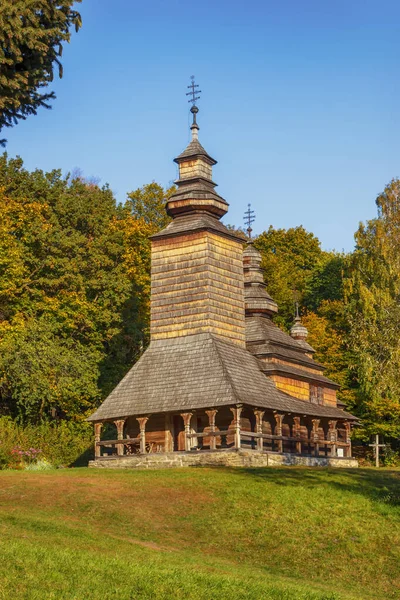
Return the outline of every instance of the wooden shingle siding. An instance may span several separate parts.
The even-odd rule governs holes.
[[[294,366],[292,365],[294,364],[286,360],[281,359],[274,357],[266,357],[268,358],[264,358],[265,362],[269,362],[279,364],[290,366]],[[300,370],[310,373],[320,374],[321,372],[321,368],[314,368],[302,365]]]
[[[245,346],[244,296],[243,284],[242,243],[238,240],[228,239],[207,231],[200,231],[174,238],[154,239],[152,243],[152,286],[151,309],[151,339],[166,339],[199,333],[208,332],[225,337],[243,347]]]
[[[309,389],[309,384],[305,382],[287,378],[276,375],[271,375],[271,379],[276,383],[277,388],[290,395],[303,400],[309,401],[309,396],[310,394]]]

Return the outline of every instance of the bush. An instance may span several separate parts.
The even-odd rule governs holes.
[[[396,467],[400,465],[400,457],[399,453],[392,449],[390,445],[386,445],[384,449],[383,456],[383,462],[384,466],[389,467]]]
[[[0,441],[0,470],[7,468],[9,464],[10,460],[10,456],[7,451],[3,447]]]
[[[22,450],[25,454],[33,449],[40,450],[40,460],[45,460],[55,467],[64,466],[70,466],[80,460],[84,465],[91,456],[91,451],[93,444],[93,433],[92,426],[87,423],[78,423],[66,421],[55,423],[44,422],[38,425],[19,425],[9,417],[0,417],[0,466],[1,464],[1,451],[6,457],[7,466],[16,454],[11,452],[17,448]],[[33,461],[29,455],[25,461],[25,463],[37,462],[37,458]]]

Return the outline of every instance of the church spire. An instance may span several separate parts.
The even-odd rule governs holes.
[[[195,212],[200,213],[206,213],[219,219],[228,211],[228,203],[215,192],[216,183],[212,181],[212,167],[218,163],[206,151],[198,140],[199,127],[197,121],[198,108],[196,103],[199,98],[198,85],[194,83],[194,77],[192,76],[192,82],[188,87],[191,91],[186,94],[192,97],[188,100],[192,105],[190,110],[193,116],[191,131],[191,140],[187,148],[174,160],[179,166],[179,177],[176,183],[178,189],[169,199],[166,206],[167,213],[174,218]]]
[[[243,252],[244,283],[245,287],[245,311],[246,317],[249,317],[258,315],[271,317],[274,314],[278,312],[278,306],[268,293],[266,287],[261,266],[262,257],[259,251],[255,248],[251,239],[252,230],[251,226],[255,219],[255,214],[248,203],[248,208],[244,215],[245,224],[247,225],[247,232],[249,237],[247,246]]]

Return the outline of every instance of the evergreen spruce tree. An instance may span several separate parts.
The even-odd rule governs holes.
[[[28,115],[37,113],[39,107],[51,108],[49,102],[56,97],[53,91],[43,91],[53,79],[55,69],[62,78],[61,56],[64,42],[69,42],[73,26],[77,32],[81,25],[81,16],[72,6],[81,0],[8,0],[0,0],[0,129],[14,125],[21,119],[25,119]]]

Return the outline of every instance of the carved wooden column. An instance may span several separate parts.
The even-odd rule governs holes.
[[[172,421],[171,416],[170,414],[166,414],[165,417],[165,436],[164,451],[167,452],[173,451],[173,438],[171,432]]]
[[[283,414],[275,413],[274,415],[276,422],[275,431],[275,435],[278,436],[282,436],[282,425],[284,417],[284,415]],[[277,440],[277,442],[278,452],[282,453],[283,451],[283,440]]]
[[[257,409],[254,409],[254,413],[256,418],[256,433],[258,434],[262,434],[263,432],[263,426],[262,428],[263,421],[263,417],[265,413],[265,411]],[[263,450],[263,438],[261,437],[257,439],[257,449],[262,452]]]
[[[185,449],[186,451],[190,451],[191,447],[191,441],[189,437],[188,437],[190,433],[190,424],[193,414],[192,412],[188,412],[186,413],[181,413],[184,423],[184,429]]]
[[[331,443],[331,456],[334,457],[337,455],[337,444],[336,446],[337,438],[337,421],[335,420],[331,420],[328,422],[329,426],[329,430],[328,434],[329,438],[328,438]]]
[[[312,419],[313,427],[313,432],[314,452],[315,456],[319,456],[319,427],[320,419]]]
[[[149,418],[149,416],[145,416],[147,417],[138,417],[136,418],[139,424],[140,430],[140,453],[145,455],[146,451],[146,447],[145,430],[146,424]]]
[[[123,430],[125,422],[125,419],[119,419],[114,421],[114,423],[117,429],[117,439],[119,440],[123,440]],[[117,444],[117,454],[120,456],[124,454],[124,445],[122,444]]]
[[[97,443],[100,442],[101,436],[101,432],[103,425],[103,423],[96,423],[94,424],[95,444],[95,458],[97,458],[101,457],[101,446],[98,446]]]
[[[234,407],[230,407],[230,409],[232,413],[234,418],[235,440],[235,447],[236,449],[240,449],[241,445],[240,426],[240,418],[242,410],[242,405],[238,405]]]
[[[345,421],[347,422],[344,422],[345,434],[345,442],[350,445],[346,447],[346,457],[351,458],[352,453],[351,442],[351,424],[349,421]]]
[[[215,409],[211,409],[213,410],[207,410],[205,411],[207,415],[209,420],[209,424],[210,432],[215,435],[215,421],[216,415],[218,411]],[[216,436],[211,434],[210,439],[210,449],[215,451],[216,447]]]
[[[294,436],[296,439],[296,452],[297,454],[301,454],[302,450],[301,437],[301,426],[300,424],[301,418],[298,416],[294,417],[293,418],[294,423],[293,430]]]

